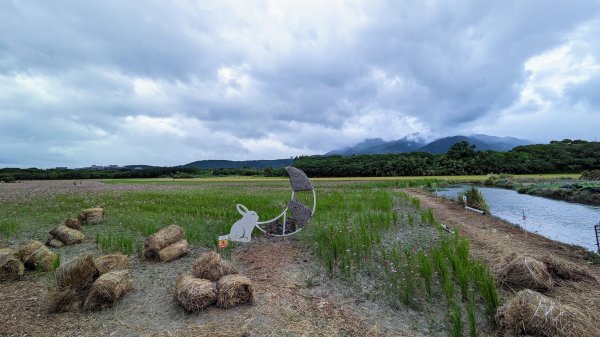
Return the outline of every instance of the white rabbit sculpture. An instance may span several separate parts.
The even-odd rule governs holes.
[[[257,223],[259,218],[258,214],[254,211],[249,211],[245,206],[241,204],[237,204],[236,207],[238,211],[242,216],[242,219],[235,222],[231,228],[229,236],[229,240],[233,241],[242,242],[250,242],[252,232]]]

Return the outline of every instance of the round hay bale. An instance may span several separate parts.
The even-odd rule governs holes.
[[[60,224],[49,233],[57,239],[61,241],[66,245],[76,244],[81,243],[85,239],[85,235],[81,231],[67,227],[66,225]]]
[[[177,278],[175,294],[176,299],[187,312],[193,312],[201,310],[216,302],[217,295],[217,291],[215,283],[209,280],[197,278],[195,278],[188,273],[184,273]]]
[[[91,286],[98,274],[98,270],[95,265],[93,257],[90,253],[83,253],[63,264],[56,270],[56,283],[59,290],[69,289],[73,289],[77,291],[82,292]]]
[[[225,275],[238,274],[238,270],[233,264],[228,261],[221,259],[220,255],[214,251],[210,251],[210,252],[202,254],[199,258],[195,260],[192,266],[192,273],[194,277],[207,279],[215,282]]]
[[[596,278],[587,268],[554,256],[552,255],[545,255],[539,259],[546,264],[548,270],[553,277],[563,279],[577,281],[593,281],[597,282]]]
[[[556,300],[529,289],[526,289],[521,291],[506,305],[498,309],[496,317],[496,321],[502,330],[510,332],[516,335],[523,334],[530,334],[536,336],[578,337],[591,336],[600,336],[600,331],[594,324],[590,318],[586,316],[580,311],[570,306],[560,304]]]
[[[128,270],[118,270],[106,273],[100,276],[93,284],[86,298],[83,306],[85,310],[97,310],[102,308],[111,306],[115,301],[132,288],[133,282]]]
[[[546,265],[542,262],[531,257],[515,254],[513,254],[504,259],[503,263],[495,269],[495,273],[499,280],[504,283],[513,286],[541,290],[545,291],[551,288],[553,284],[551,276],[548,271]]]
[[[18,255],[24,264],[26,268],[43,271],[50,271],[54,269],[54,264],[58,257],[58,256],[46,247],[45,245],[38,241],[32,241],[32,242],[19,248]]]
[[[160,262],[168,262],[179,258],[184,255],[188,253],[190,248],[188,242],[184,239],[183,239],[164,248],[160,250],[158,254]]]
[[[254,302],[254,287],[252,281],[246,277],[240,275],[233,274],[224,276],[217,281],[217,306],[223,308],[230,308],[241,304],[252,303]]]
[[[64,243],[61,241],[57,239],[51,239],[47,241],[46,244],[48,246],[56,248],[60,248],[60,247],[64,246]]]
[[[104,207],[100,207],[87,209],[82,210],[78,216],[78,221],[82,224],[97,224],[105,220],[105,211]]]
[[[67,218],[63,224],[68,227],[77,230],[81,230],[81,225],[78,219],[71,218]]]
[[[129,263],[128,256],[123,254],[114,254],[110,255],[106,255],[99,257],[94,260],[95,265],[98,270],[100,274],[104,274],[108,272],[125,269],[129,268]]]
[[[144,242],[143,253],[144,256],[149,259],[158,259],[158,254],[160,250],[170,245],[183,239],[184,237],[184,232],[182,228],[174,224],[160,230],[156,233],[146,238]]]
[[[0,249],[0,280],[12,280],[20,278],[24,275],[24,266],[23,262],[19,259],[14,250],[7,248],[3,248],[5,249]]]

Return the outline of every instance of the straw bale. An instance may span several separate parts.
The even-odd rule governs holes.
[[[254,286],[251,280],[244,276],[233,274],[224,276],[217,281],[217,306],[223,308],[230,308],[241,304],[252,303],[254,302]]]
[[[0,280],[11,280],[21,278],[24,274],[24,267],[23,262],[19,259],[14,250],[7,248],[3,248],[5,249],[0,249]]]
[[[555,300],[551,298],[529,289],[526,289],[521,291],[506,305],[498,309],[496,317],[496,321],[502,330],[506,333],[510,333],[515,335],[524,334],[528,334],[536,336],[578,337],[591,336],[600,336],[600,330],[595,326],[590,318],[575,308],[570,306],[561,304]]]
[[[67,218],[63,224],[68,227],[73,229],[80,230],[81,230],[81,225],[78,219],[71,218]]]
[[[175,295],[176,299],[187,312],[193,312],[201,310],[216,302],[217,295],[217,291],[215,283],[209,280],[197,278],[195,278],[187,272],[179,276],[176,281],[176,288]]]
[[[38,249],[44,245],[40,241],[34,240],[29,243],[21,246],[20,246],[17,251],[17,255],[22,262],[26,263],[26,261],[27,261],[33,257],[34,252]]]
[[[129,263],[128,256],[123,254],[113,254],[111,255],[106,255],[99,257],[94,260],[95,265],[101,275],[102,274],[117,270],[127,269],[129,267]]]
[[[161,230],[145,239],[144,244],[143,250],[143,254],[146,258],[151,259],[158,259],[158,252],[162,249],[170,245],[183,239],[184,237],[184,232],[182,228],[178,226],[173,224]]]
[[[160,262],[168,262],[179,258],[188,253],[190,248],[188,242],[184,239],[181,240],[166,247],[162,249],[158,252]]]
[[[531,257],[517,254],[511,254],[503,260],[501,264],[496,268],[494,272],[500,281],[506,284],[523,288],[527,288],[541,290],[545,291],[551,288],[553,284],[552,279],[544,263]]]
[[[214,251],[210,251],[210,252],[202,254],[199,258],[195,260],[192,266],[192,273],[194,277],[207,279],[215,282],[225,275],[238,274],[238,270],[233,264],[228,261],[221,259],[220,255]]]
[[[49,247],[59,248],[65,245],[64,244],[62,241],[61,241],[57,239],[51,239],[46,242],[46,245],[51,246]]]
[[[59,257],[45,246],[45,245],[38,241],[33,241],[28,244],[20,247],[17,254],[21,260],[24,264],[26,268],[37,270],[46,271],[50,271],[54,269],[54,262]]]
[[[83,253],[58,267],[56,274],[56,283],[59,290],[69,289],[73,289],[80,292],[84,291],[91,286],[95,279],[98,275],[98,271],[94,263],[94,259],[90,253]]]
[[[83,306],[85,310],[96,310],[110,306],[119,298],[132,288],[133,282],[128,270],[118,270],[106,273],[100,276],[93,284],[86,298]]]
[[[587,268],[565,260],[552,255],[545,255],[539,259],[545,263],[550,274],[556,278],[558,278],[576,281],[598,281],[594,275]]]
[[[50,232],[55,238],[61,241],[66,245],[76,244],[81,243],[85,239],[85,235],[81,231],[74,229],[70,228],[63,224],[59,225]]]
[[[104,221],[105,217],[105,211],[104,207],[100,206],[101,207],[86,209],[82,210],[78,216],[78,221],[79,219],[80,224],[96,224],[101,222]]]

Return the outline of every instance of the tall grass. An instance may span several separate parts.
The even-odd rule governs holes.
[[[103,250],[109,252],[118,252],[123,253],[129,255],[135,252],[140,253],[141,246],[132,238],[121,233],[110,233],[106,234],[97,234],[95,238],[96,244]]]
[[[19,223],[15,220],[17,219],[0,219],[0,237],[8,238],[15,235],[19,229]]]
[[[485,305],[486,313],[492,322],[494,320],[494,316],[499,305],[500,301],[496,286],[495,281],[484,265],[479,262],[473,262],[471,270],[475,284]]]
[[[423,251],[419,251],[417,257],[419,265],[419,271],[424,281],[425,287],[427,294],[430,299],[432,298],[432,287],[433,269],[433,265],[430,259]]]
[[[470,335],[472,337],[478,337],[478,333],[476,317],[476,306],[475,301],[473,296],[469,296],[469,298],[467,306],[467,314],[469,327]]]
[[[467,196],[467,205],[474,208],[484,211],[486,214],[490,214],[490,210],[487,201],[481,192],[476,187],[472,186],[465,190],[466,191],[460,192],[457,196],[457,202],[462,203],[463,196]]]
[[[450,331],[450,336],[455,337],[462,337],[464,334],[464,323],[462,319],[461,310],[460,306],[454,302],[450,306],[449,312],[450,324],[449,333]]]

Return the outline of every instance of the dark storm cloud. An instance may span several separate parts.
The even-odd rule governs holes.
[[[360,40],[369,42],[364,57],[393,74],[412,79],[429,90],[428,101],[416,106],[414,112],[426,115],[425,119],[435,122],[455,124],[478,118],[487,113],[494,113],[510,104],[519,93],[519,84],[524,80],[523,64],[529,58],[561,42],[567,33],[578,24],[598,13],[598,2],[578,1],[564,3],[541,1],[499,2],[489,3],[476,1],[472,2],[441,2],[439,7],[427,9],[427,5],[411,2],[391,2],[381,10],[379,20],[365,31],[366,36]]]
[[[594,85],[600,77],[598,48],[584,42],[598,39],[599,1],[576,0],[567,3],[540,1],[449,1],[315,2],[297,3],[261,2],[149,1],[142,3],[131,1],[73,2],[18,1],[0,0],[0,131],[0,154],[5,165],[71,166],[110,163],[180,164],[199,159],[230,159],[271,158],[310,153],[320,153],[367,138],[399,138],[414,131],[429,136],[478,130],[498,120],[498,133],[513,130],[510,116],[531,115],[543,110],[551,116],[560,108],[586,105],[579,113],[592,117],[598,114]],[[526,67],[529,61],[548,54],[564,45],[571,47],[561,60],[572,62],[570,67]],[[556,78],[574,78],[564,83]]]

